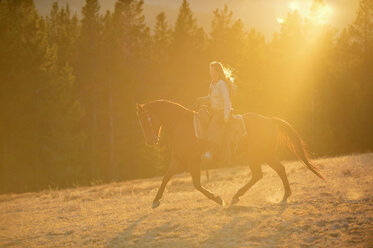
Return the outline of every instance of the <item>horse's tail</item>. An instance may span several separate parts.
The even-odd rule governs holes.
[[[309,160],[307,150],[306,152],[305,146],[303,141],[296,131],[290,124],[283,120],[278,118],[273,117],[272,120],[273,119],[279,130],[279,141],[282,143],[286,143],[287,147],[308,167],[311,171],[322,179],[325,180],[325,179],[321,174],[316,166],[312,164]]]

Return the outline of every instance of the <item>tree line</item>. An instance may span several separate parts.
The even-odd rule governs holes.
[[[19,192],[39,190],[50,187],[61,187],[153,176],[163,171],[167,161],[167,148],[165,144],[155,148],[146,147],[137,121],[135,104],[161,98],[170,99],[190,107],[198,96],[206,95],[209,84],[208,64],[215,59],[233,68],[238,89],[232,100],[236,113],[253,112],[282,118],[290,122],[304,138],[310,150],[320,155],[367,151],[373,148],[372,123],[373,117],[373,0],[360,0],[354,22],[343,30],[337,30],[324,22],[321,15],[326,3],[322,0],[315,0],[307,17],[302,17],[297,11],[289,12],[272,39],[266,42],[263,34],[254,28],[248,29],[240,19],[235,18],[228,6],[214,11],[209,32],[199,26],[187,0],[182,0],[176,22],[170,25],[164,12],[158,14],[153,29],[146,25],[143,13],[143,0],[116,0],[114,10],[101,15],[99,0],[87,0],[79,17],[70,11],[69,5],[60,6],[56,1],[47,16],[39,15],[32,0],[1,0],[0,5],[0,192]]]

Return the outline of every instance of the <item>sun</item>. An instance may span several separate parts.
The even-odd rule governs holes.
[[[280,24],[284,23],[285,21],[285,19],[283,18],[277,18],[276,21]]]
[[[296,11],[301,14],[303,14],[300,12],[303,12],[301,8],[301,6],[299,2],[297,1],[292,1],[288,3],[288,8],[291,12]],[[278,17],[277,19],[276,17],[276,22],[280,24],[282,24],[286,22],[286,18],[282,17]]]
[[[325,4],[321,5],[321,4],[319,5],[314,7],[311,11],[309,15],[310,20],[316,24],[327,24],[329,21],[333,13],[333,9],[328,5]]]
[[[310,2],[308,5],[303,4],[301,5],[299,1],[290,1],[287,6],[290,11],[297,11],[302,17],[307,18],[312,22],[312,23],[321,25],[329,23],[333,13],[333,9],[330,5],[324,4],[326,3],[322,1],[311,4]],[[276,23],[282,24],[286,22],[286,18],[280,17],[276,18]]]
[[[291,11],[297,11],[295,10],[299,11],[300,7],[300,6],[299,2],[295,1],[293,1],[288,4],[289,9],[293,10]]]

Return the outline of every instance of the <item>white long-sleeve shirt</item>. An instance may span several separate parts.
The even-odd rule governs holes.
[[[224,117],[226,120],[229,119],[230,114],[231,110],[231,102],[230,97],[229,90],[226,84],[223,80],[221,80],[214,84],[211,83],[210,86],[209,96],[210,102],[210,107],[215,110],[224,110]]]

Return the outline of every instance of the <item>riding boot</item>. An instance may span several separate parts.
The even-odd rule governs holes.
[[[207,161],[211,162],[213,157],[213,152],[210,145],[207,145],[203,151],[201,155],[201,158],[203,161]]]
[[[222,159],[221,154],[222,156],[222,150],[220,145],[215,143],[210,142],[205,150],[205,151],[201,156],[202,160],[204,160],[212,162],[216,162],[221,160]]]

